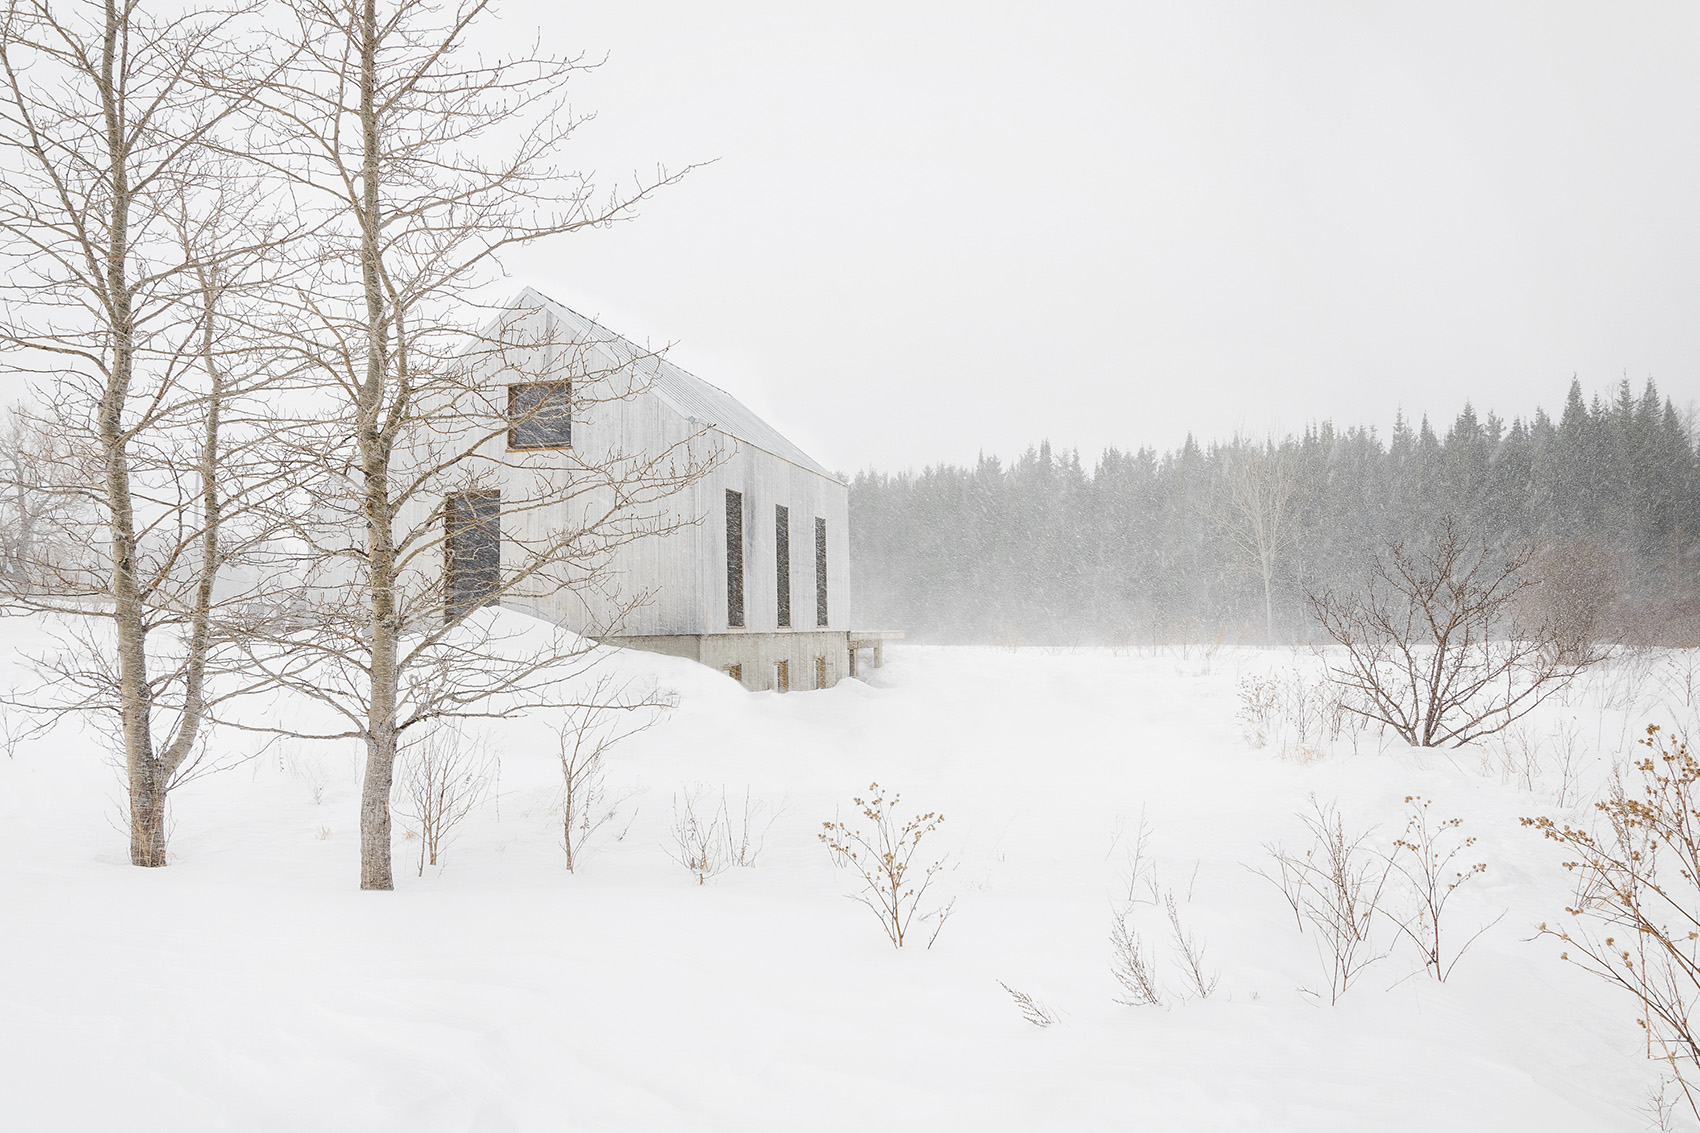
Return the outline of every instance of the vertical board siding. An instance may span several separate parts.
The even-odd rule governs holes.
[[[509,452],[509,385],[541,384],[494,366],[479,375],[483,406],[467,417],[465,431],[476,429],[491,435],[461,484],[449,485],[444,493],[501,486],[501,538],[516,545],[539,545],[586,522],[613,501],[597,489],[564,507],[526,508],[523,501],[545,483],[559,488],[586,477],[586,471],[660,453],[709,428],[699,451],[719,450],[721,459],[704,479],[655,506],[669,524],[685,524],[671,535],[636,539],[611,549],[592,586],[556,590],[547,578],[502,594],[501,604],[590,634],[650,635],[760,633],[782,624],[808,626],[806,613],[800,617],[791,600],[808,584],[808,567],[791,554],[788,526],[748,523],[744,518],[774,508],[815,519],[815,626],[836,631],[849,629],[848,486],[680,413],[659,395],[640,391],[628,397],[610,397],[593,375],[617,364],[614,358],[588,358],[570,387],[571,447]],[[549,342],[549,353],[569,348],[551,340],[552,314],[537,308],[514,322],[515,332]],[[775,587],[745,585],[744,573],[775,578]],[[796,659],[797,673],[806,673],[817,649]],[[447,564],[444,553],[432,549],[431,573]],[[627,612],[631,598],[642,595],[649,601]],[[442,494],[417,506],[439,508]],[[726,506],[735,494],[739,507]]]

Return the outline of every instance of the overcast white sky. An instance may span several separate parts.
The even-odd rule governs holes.
[[[610,56],[574,95],[598,119],[579,135],[575,159],[604,176],[716,158],[626,226],[569,238],[511,261],[511,269],[629,337],[674,343],[673,360],[737,394],[832,467],[893,469],[1014,452],[1044,437],[1093,457],[1099,449],[1300,426],[1322,418],[1387,426],[1397,407],[1449,421],[1466,398],[1506,416],[1559,406],[1573,372],[1589,391],[1650,376],[1681,404],[1700,394],[1700,4],[1502,0],[1364,2],[840,3],[656,0],[510,1],[500,17],[521,38],[542,23],[546,43]]]

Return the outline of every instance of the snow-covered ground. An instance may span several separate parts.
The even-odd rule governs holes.
[[[1599,672],[1532,724],[1532,738],[1568,734],[1585,756],[1584,805],[1555,801],[1556,770],[1521,783],[1491,744],[1472,752],[1415,751],[1362,736],[1298,758],[1292,743],[1250,747],[1235,716],[1243,676],[1318,671],[1314,657],[1288,650],[1021,651],[895,648],[873,682],[791,695],[747,694],[721,675],[672,658],[619,653],[608,664],[678,691],[679,708],[614,752],[609,783],[630,801],[574,875],[564,869],[552,719],[490,726],[501,790],[464,825],[439,866],[416,874],[417,844],[398,823],[396,893],[357,892],[355,745],[287,745],[179,792],[169,869],[132,869],[115,823],[119,782],[94,743],[67,730],[0,758],[0,1126],[11,1129],[469,1130],[1130,1129],[1171,1130],[1641,1130],[1648,1086],[1656,1081],[1629,1004],[1561,959],[1535,926],[1560,914],[1572,890],[1557,849],[1517,823],[1520,815],[1586,816],[1585,797],[1649,718],[1686,709],[1672,679],[1686,660],[1638,659]],[[1479,839],[1470,856],[1489,864],[1448,909],[1462,935],[1502,914],[1442,985],[1425,975],[1415,949],[1396,944],[1334,1007],[1300,991],[1322,980],[1318,957],[1275,887],[1253,873],[1270,841],[1303,847],[1299,813],[1313,794],[1389,844],[1415,793]],[[927,845],[950,855],[938,891],[957,901],[934,946],[892,948],[816,835],[873,781],[946,818]],[[1220,981],[1210,998],[1187,997],[1160,908],[1137,905],[1133,921],[1153,944],[1167,1005],[1130,1008],[1111,972],[1109,930],[1143,814],[1156,873]],[[753,868],[731,868],[700,885],[666,850],[676,797],[725,795],[738,815],[745,795],[777,814]],[[1053,1027],[1028,1024],[1000,982],[1037,998],[1061,1018]]]

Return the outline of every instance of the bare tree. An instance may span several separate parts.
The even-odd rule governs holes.
[[[562,813],[562,842],[568,870],[576,872],[594,835],[604,826],[615,820],[626,797],[609,798],[604,757],[617,744],[652,725],[659,718],[655,711],[642,711],[649,706],[661,707],[653,696],[629,697],[626,688],[605,675],[597,680],[583,703],[569,708],[558,733],[559,757],[563,780]]]
[[[1609,621],[1623,588],[1620,568],[1615,556],[1591,539],[1572,539],[1561,543],[1540,546],[1528,566],[1532,583],[1519,598],[1517,613],[1521,622],[1548,626],[1550,646],[1566,659],[1584,659],[1598,654],[1600,640],[1610,633]]]
[[[212,708],[242,690],[240,679],[216,689],[242,595],[225,568],[264,541],[247,506],[270,475],[254,456],[253,397],[272,379],[265,352],[243,333],[243,316],[277,236],[253,223],[265,214],[250,182],[217,155],[219,133],[251,90],[208,78],[225,70],[233,11],[153,12],[139,1],[10,0],[0,11],[0,337],[8,371],[34,381],[36,394],[14,419],[6,492],[20,523],[1,579],[9,606],[68,617],[73,624],[28,706],[53,711],[93,711],[112,723],[126,773],[132,862],[141,866],[166,864],[166,793],[195,768]]]
[[[422,877],[426,865],[436,865],[455,830],[489,796],[499,771],[499,759],[492,754],[483,736],[470,736],[452,723],[439,726],[411,740],[402,751],[401,786],[405,809],[402,813],[419,823],[420,843],[419,872]]]
[[[1238,555],[1257,575],[1262,584],[1267,640],[1274,642],[1272,589],[1277,563],[1296,535],[1295,521],[1297,477],[1291,448],[1267,438],[1262,444],[1238,436],[1222,455],[1222,486],[1226,497],[1218,503],[1218,520]]]
[[[1344,690],[1346,709],[1392,728],[1405,742],[1418,746],[1461,745],[1502,730],[1569,684],[1599,654],[1559,647],[1552,625],[1516,625],[1512,618],[1518,598],[1530,584],[1524,572],[1532,555],[1527,546],[1497,553],[1484,542],[1470,543],[1447,519],[1417,548],[1398,542],[1374,564],[1367,585],[1359,592],[1310,594],[1312,608],[1323,629],[1344,651],[1344,661],[1330,667],[1330,677]]]
[[[607,343],[588,343],[530,312],[490,319],[466,296],[496,277],[503,250],[629,217],[638,203],[679,176],[665,172],[600,199],[588,177],[559,166],[561,149],[581,120],[565,102],[564,83],[583,63],[538,53],[488,61],[473,55],[467,40],[490,10],[487,0],[439,6],[426,0],[285,0],[278,49],[296,53],[254,117],[250,148],[291,186],[313,226],[312,261],[301,277],[288,342],[332,408],[295,426],[301,452],[319,457],[315,475],[300,494],[298,538],[311,549],[312,624],[273,642],[266,669],[329,706],[346,726],[316,735],[356,738],[364,745],[360,887],[392,889],[390,800],[397,746],[407,729],[448,717],[510,713],[573,699],[573,671],[591,662],[589,641],[564,632],[519,640],[470,615],[484,605],[572,589],[604,613],[591,634],[609,631],[645,594],[620,592],[605,568],[617,548],[689,519],[669,516],[662,504],[705,472],[714,457],[689,436],[654,452],[574,449],[552,463],[509,453],[504,437],[556,400],[542,397],[516,419],[505,391],[523,385],[558,392],[574,417],[643,391],[654,357],[610,357]],[[500,563],[482,564],[470,595],[452,587],[457,525],[462,532],[501,532]]]

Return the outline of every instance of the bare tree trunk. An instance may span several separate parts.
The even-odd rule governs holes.
[[[1268,439],[1263,444],[1237,437],[1223,465],[1227,499],[1217,501],[1217,522],[1224,528],[1234,549],[1257,574],[1263,590],[1267,641],[1274,643],[1272,588],[1276,561],[1293,538],[1292,508],[1296,482],[1289,455]]]
[[[106,304],[111,322],[112,353],[107,385],[98,410],[98,434],[103,452],[111,550],[111,575],[120,687],[120,713],[128,782],[131,825],[131,858],[134,865],[154,867],[165,865],[164,786],[153,752],[144,606],[137,571],[137,545],[123,413],[129,396],[134,364],[134,324],[127,268],[131,196],[125,123],[114,74],[123,24],[114,0],[106,0],[99,80],[111,190],[105,272]]]
[[[361,169],[360,252],[366,315],[366,374],[360,390],[360,443],[364,484],[363,511],[367,527],[372,648],[371,695],[366,734],[367,756],[361,806],[361,889],[392,890],[391,799],[397,743],[398,654],[399,634],[395,593],[395,555],[389,472],[390,443],[384,418],[390,324],[381,276],[380,215],[380,160],[382,149],[375,98],[378,36],[376,0],[365,0],[360,20],[360,116],[363,149]]]

